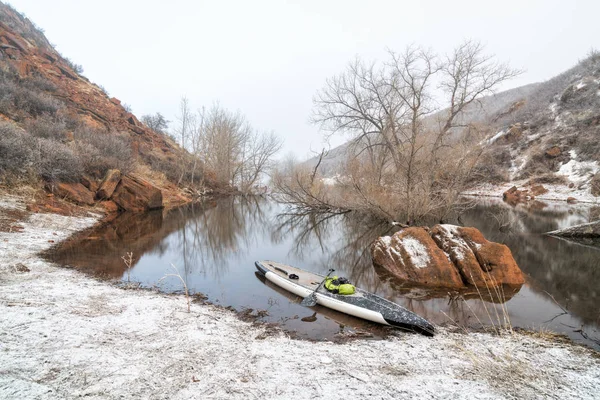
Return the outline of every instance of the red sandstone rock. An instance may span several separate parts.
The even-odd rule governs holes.
[[[87,175],[85,175],[80,178],[80,183],[82,184],[93,193],[95,193],[98,189],[98,185],[97,181],[93,178]]]
[[[425,229],[416,227],[400,230],[392,236],[381,237],[371,246],[371,253],[374,264],[383,268],[392,275],[406,283],[437,287],[458,288],[464,286],[463,282],[458,271],[450,261],[444,252],[434,242]]]
[[[119,206],[114,202],[109,200],[107,201],[103,201],[101,202],[101,206],[104,208],[107,213],[107,214],[111,214],[116,213],[119,211]]]
[[[534,196],[538,196],[546,193],[549,191],[542,185],[535,185],[530,188],[530,193]]]
[[[509,248],[503,244],[487,241],[478,229],[451,225],[435,225],[431,231],[432,237],[439,247],[447,253],[466,283],[480,287],[494,287],[502,284],[513,285],[520,285],[524,283],[524,276],[515,261]]]
[[[67,199],[81,205],[94,205],[94,197],[92,192],[79,182],[75,183],[66,183],[63,182],[59,183],[47,184],[46,188],[57,196]]]
[[[117,186],[121,179],[121,171],[114,169],[112,169],[107,171],[105,176],[96,194],[96,199],[109,199],[113,194]]]
[[[478,229],[446,225],[435,225],[429,233],[423,228],[406,228],[389,237],[381,237],[371,246],[371,253],[374,264],[385,269],[389,273],[405,283],[432,287],[459,288],[468,285],[476,285],[482,292],[503,284],[517,286],[524,284],[524,277],[512,256],[510,249],[502,244],[487,241]]]
[[[519,190],[515,185],[503,193],[503,200],[508,203],[512,205],[516,205],[518,203],[522,202],[526,202],[532,198],[528,195],[528,190]]]
[[[163,207],[163,199],[161,191],[150,183],[138,177],[126,175],[121,177],[121,180],[110,198],[123,209],[129,211],[140,212]]]
[[[561,149],[558,146],[554,146],[546,150],[545,155],[549,158],[554,158],[558,157],[561,153]]]

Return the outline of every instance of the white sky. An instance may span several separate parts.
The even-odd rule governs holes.
[[[542,1],[365,1],[209,1],[175,0],[165,1],[143,0],[13,0],[9,3],[44,29],[47,37],[61,53],[84,67],[84,75],[107,89],[110,94],[131,105],[136,116],[158,111],[174,122],[180,97],[186,95],[195,109],[218,101],[225,107],[243,112],[252,125],[261,131],[272,130],[285,139],[283,154],[293,152],[302,158],[324,146],[317,127],[309,124],[313,96],[323,85],[326,78],[341,72],[355,55],[368,59],[382,59],[386,48],[400,50],[412,43],[428,46],[440,52],[447,52],[466,38],[479,40],[500,59],[526,71],[523,75],[507,84],[505,89],[548,79],[572,66],[593,47],[600,48],[600,0]],[[344,142],[339,137],[332,145]]]

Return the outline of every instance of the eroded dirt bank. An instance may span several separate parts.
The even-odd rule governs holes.
[[[158,398],[181,399],[204,398],[338,398],[342,397],[394,399],[403,398],[595,398],[600,384],[600,360],[596,352],[569,344],[517,334],[501,336],[451,333],[443,330],[433,339],[406,333],[381,341],[354,341],[343,344],[292,340],[283,333],[266,335],[267,328],[240,321],[233,312],[206,305],[192,304],[191,313],[187,313],[185,299],[147,291],[124,290],[74,271],[54,266],[39,258],[36,254],[69,235],[94,223],[98,217],[69,217],[47,214],[33,214],[18,223],[19,228],[0,233],[0,399],[46,399],[86,397],[95,398]],[[25,210],[21,198],[2,196],[0,212]]]

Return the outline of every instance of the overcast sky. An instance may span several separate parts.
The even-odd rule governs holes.
[[[430,47],[439,52],[447,52],[466,38],[479,40],[498,58],[526,71],[523,75],[507,84],[505,89],[548,79],[572,66],[593,47],[600,50],[600,0],[580,1],[420,1],[283,1],[101,0],[13,0],[9,3],[44,29],[47,37],[61,53],[84,67],[84,75],[107,89],[110,94],[131,105],[136,116],[159,111],[174,121],[180,97],[186,95],[195,109],[218,101],[227,108],[241,111],[256,129],[274,131],[285,139],[283,154],[294,151],[301,158],[323,147],[322,136],[308,121],[315,92],[322,87],[326,78],[341,72],[355,54],[367,59],[382,59],[386,48],[400,50],[412,43]],[[340,137],[332,145],[341,143]]]

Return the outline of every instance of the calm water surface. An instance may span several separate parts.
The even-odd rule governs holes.
[[[398,303],[438,324],[476,327],[497,325],[506,309],[513,327],[549,330],[567,335],[577,341],[600,350],[600,315],[598,306],[600,283],[600,248],[593,243],[581,245],[542,235],[545,232],[598,218],[600,210],[593,207],[535,203],[528,208],[522,206],[512,207],[495,200],[482,201],[461,216],[460,221],[449,221],[479,228],[487,239],[508,244],[529,282],[520,288],[503,291],[502,299],[468,290],[460,293],[436,292],[406,287],[372,266],[368,247],[378,236],[394,233],[389,226],[348,214],[336,216],[285,215],[285,208],[276,202],[259,198],[226,198],[164,212],[158,211],[142,215],[123,215],[99,228],[86,232],[54,250],[49,256],[52,260],[104,278],[135,281],[152,288],[166,273],[172,273],[171,264],[177,267],[192,292],[207,295],[208,301],[244,311],[250,309],[268,311],[260,320],[277,323],[301,337],[315,339],[332,339],[351,333],[366,334],[377,338],[387,333],[386,329],[318,306],[312,309],[299,306],[299,298],[266,282],[255,273],[254,260],[272,259],[322,274],[332,268],[361,287]],[[179,280],[169,278],[161,282],[160,289],[171,292],[183,289]],[[133,252],[134,264],[128,272],[121,258],[127,252]]]

